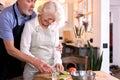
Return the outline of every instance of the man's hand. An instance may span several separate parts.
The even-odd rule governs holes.
[[[10,55],[20,60],[25,62],[30,63],[36,67],[40,72],[51,72],[52,74],[53,71],[51,66],[42,60],[38,59],[39,58],[32,57],[26,54],[22,53],[17,49],[14,47],[14,41],[12,40],[4,40],[4,43],[7,51],[9,55]]]
[[[55,48],[59,51],[61,52],[59,53],[62,53],[62,49],[63,47],[61,43]]]
[[[48,64],[42,60],[36,59],[35,63],[35,67],[41,72],[47,72],[52,73],[53,71],[52,67]]]

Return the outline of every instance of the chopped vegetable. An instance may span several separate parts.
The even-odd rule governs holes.
[[[68,72],[69,71],[71,73],[76,71],[76,68],[73,67],[69,68]]]
[[[61,73],[60,71],[60,75],[66,75],[70,73],[66,71],[62,71]]]
[[[66,80],[64,78],[60,78],[59,80]]]

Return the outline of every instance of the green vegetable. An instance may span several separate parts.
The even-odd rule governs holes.
[[[64,78],[60,78],[59,80],[64,80]]]
[[[60,75],[66,75],[70,73],[66,71],[62,71],[61,73],[60,71]]]

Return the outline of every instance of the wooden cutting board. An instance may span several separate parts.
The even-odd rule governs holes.
[[[52,74],[48,73],[39,73],[39,72],[34,75],[34,80],[52,80]]]
[[[41,73],[39,72],[34,75],[34,80],[52,80],[52,74],[48,73]],[[68,80],[72,80],[72,76],[68,74],[66,75],[59,75],[58,78],[64,78],[64,79]],[[56,79],[58,80],[60,79]]]

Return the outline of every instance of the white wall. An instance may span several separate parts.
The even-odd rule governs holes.
[[[14,3],[16,0],[8,0],[10,1],[6,0],[0,0],[0,4],[1,2],[4,6],[5,7],[6,7]]]
[[[113,29],[113,63],[111,64],[118,65],[120,66],[120,59],[119,61],[120,57],[120,0],[111,0],[110,6],[110,10],[112,15]]]
[[[110,1],[108,0],[101,0],[100,4],[101,2],[100,6],[101,5],[100,11],[101,10],[100,14],[101,12],[100,16],[102,16],[100,18],[101,22],[100,20],[101,25],[100,28],[101,26],[100,33],[100,38],[101,36],[100,43],[101,41],[100,45],[101,43],[100,49],[102,53],[103,50],[103,58],[102,69],[101,70],[106,72],[109,73],[109,52],[110,54],[109,49],[109,7]],[[103,44],[106,43],[107,44],[107,48],[103,48]]]

